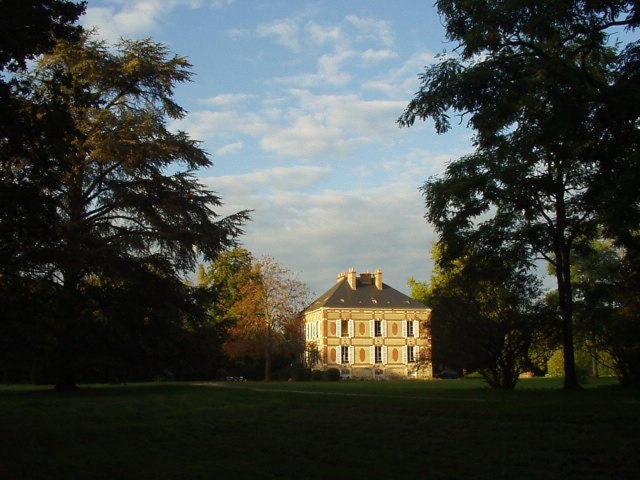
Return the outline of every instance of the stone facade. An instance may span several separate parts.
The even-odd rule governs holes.
[[[343,378],[431,378],[433,366],[426,360],[431,357],[430,322],[431,314],[430,310],[396,290],[381,292],[392,287],[382,284],[382,273],[379,271],[379,282],[369,282],[365,276],[361,283],[346,276],[339,276],[337,281],[345,284],[331,290],[305,311],[305,334],[307,349],[307,361],[313,369],[339,368]],[[366,290],[350,297],[346,289],[355,290],[359,288]],[[336,307],[330,304],[340,302],[359,304]],[[368,300],[372,305],[383,304],[383,307],[363,305]]]

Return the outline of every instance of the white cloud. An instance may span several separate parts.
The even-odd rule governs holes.
[[[247,232],[242,241],[255,254],[269,254],[298,272],[308,281],[318,295],[332,285],[338,272],[354,265],[359,271],[379,267],[383,269],[386,283],[405,291],[407,278],[410,274],[425,279],[432,265],[428,257],[430,244],[435,238],[434,229],[425,223],[423,200],[417,188],[424,180],[424,171],[411,170],[411,174],[400,170],[388,174],[383,185],[338,190],[313,188],[316,183],[331,173],[322,167],[298,166],[272,170],[259,171],[241,175],[206,178],[206,184],[220,193],[227,204],[225,214],[245,208],[254,209],[253,219],[247,226]]]
[[[388,49],[384,49],[376,50],[372,49],[368,49],[360,54],[360,56],[365,64],[372,64],[377,63],[381,61],[395,58],[399,55],[395,51]]]
[[[243,142],[236,142],[228,144],[227,144],[222,147],[221,147],[215,151],[216,156],[221,156],[232,153],[242,150],[244,146]]]
[[[315,95],[305,90],[294,90],[292,94],[298,97],[297,107],[290,110],[287,116],[288,124],[271,129],[261,138],[261,145],[263,149],[282,155],[306,158],[312,158],[324,155],[343,155],[356,146],[372,142],[375,139],[395,134],[398,130],[395,124],[395,119],[401,112],[405,102],[384,100],[365,100],[353,94],[341,95]]]
[[[344,19],[354,26],[359,32],[359,40],[367,40],[372,39],[381,43],[386,46],[390,46],[394,43],[392,31],[390,23],[386,21],[369,18],[360,17],[356,15],[349,15]]]
[[[156,28],[160,17],[169,13],[176,8],[183,7],[195,8],[210,7],[218,9],[231,5],[235,0],[130,0],[126,1],[116,0],[109,0],[110,6],[97,7],[89,6],[86,11],[85,15],[81,18],[81,22],[84,26],[96,28],[99,35],[110,42],[118,41],[120,37],[126,37],[147,34]]]
[[[285,167],[276,167],[268,169],[257,170],[243,174],[201,178],[202,182],[214,189],[226,192],[234,199],[234,203],[252,202],[248,200],[259,192],[264,192],[265,188],[271,191],[277,190],[290,191],[306,188],[327,177],[331,172],[331,168],[327,166],[296,165]]]
[[[247,101],[248,100],[256,97],[256,95],[240,93],[230,93],[228,94],[221,94],[211,97],[199,100],[199,103],[208,105],[219,106],[230,106]]]
[[[251,35],[250,31],[246,29],[235,28],[231,28],[226,30],[226,33],[230,38],[235,39],[239,39],[245,37],[247,37]]]
[[[426,66],[435,62],[437,58],[432,52],[421,52],[415,53],[400,66],[389,71],[385,76],[364,82],[362,86],[366,90],[374,91],[382,93],[390,97],[401,98],[409,98],[419,88],[418,76]]]
[[[349,50],[343,50],[330,54],[324,54],[318,58],[316,72],[276,78],[276,81],[281,84],[290,85],[302,88],[307,88],[320,85],[341,86],[349,82],[352,78],[350,74],[341,70],[341,68],[345,61],[354,56],[356,52]]]
[[[309,35],[309,38],[317,45],[333,44],[334,45],[345,44],[347,41],[340,27],[336,25],[330,26],[324,26],[312,21],[309,21],[306,26],[306,30]]]
[[[406,104],[406,100],[366,100],[355,94],[317,95],[305,89],[296,89],[288,91],[287,106],[263,104],[263,108],[248,110],[221,101],[220,109],[193,111],[187,117],[172,124],[174,130],[186,130],[194,139],[236,142],[239,134],[255,138],[263,150],[279,155],[303,159],[310,159],[322,156],[343,156],[360,145],[392,138],[401,134],[395,123]]]
[[[301,50],[301,47],[299,37],[299,27],[296,20],[287,18],[283,19],[278,19],[271,22],[258,25],[256,32],[259,37],[275,37],[275,42],[287,48],[297,52]]]

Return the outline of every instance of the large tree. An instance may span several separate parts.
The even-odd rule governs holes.
[[[639,111],[637,107],[638,45],[610,37],[613,28],[636,28],[640,20],[637,1],[553,1],[519,0],[511,2],[464,0],[439,0],[436,4],[443,19],[449,39],[458,44],[455,56],[443,57],[420,76],[422,86],[398,122],[408,127],[418,119],[433,119],[439,134],[450,129],[450,114],[455,112],[475,130],[475,152],[451,163],[442,177],[430,179],[424,186],[428,220],[433,223],[447,246],[444,263],[456,257],[467,246],[476,242],[484,230],[509,226],[515,239],[528,243],[530,255],[545,259],[555,266],[564,351],[565,388],[578,387],[573,350],[573,290],[570,271],[576,237],[592,235],[597,221],[617,225],[613,216],[604,219],[604,202],[625,201],[634,214],[626,216],[620,228],[629,230],[638,218],[639,190],[622,181],[622,192],[615,196],[606,195],[611,176],[621,172],[635,172],[631,178],[637,178],[638,160],[632,145],[637,145]],[[607,153],[615,145],[615,159]],[[636,105],[615,108],[635,101]]]
[[[53,334],[56,340],[57,388],[67,389],[75,386],[84,329],[98,318],[102,322],[110,322],[119,312],[100,309],[108,292],[118,288],[127,293],[127,301],[140,308],[162,305],[169,291],[177,306],[191,304],[190,292],[181,279],[195,268],[199,259],[213,260],[223,250],[233,245],[248,214],[243,212],[222,218],[213,209],[221,203],[220,198],[197,181],[195,170],[212,165],[207,155],[186,133],[169,131],[167,120],[181,118],[186,112],[171,99],[175,85],[191,78],[190,65],[184,57],[170,54],[166,46],[149,40],[123,41],[111,47],[84,33],[78,41],[60,41],[24,79],[29,85],[25,98],[43,114],[59,116],[59,122],[43,137],[34,139],[27,149],[14,159],[14,167],[5,178],[10,184],[33,183],[39,207],[27,219],[41,229],[31,242],[14,242],[9,250],[7,273],[48,280],[55,288],[58,308]]]
[[[289,270],[269,257],[263,257],[253,262],[250,270],[241,273],[243,280],[236,299],[229,312],[235,321],[229,330],[229,338],[223,348],[233,358],[247,356],[264,360],[264,381],[271,381],[272,360],[275,353],[284,353],[294,358],[301,355],[304,350],[301,313],[308,303],[308,287],[293,276]]]
[[[572,273],[576,294],[576,318],[577,330],[585,346],[589,348],[596,361],[602,360],[603,352],[610,361],[609,365],[619,377],[622,384],[626,386],[640,386],[640,273],[625,248],[615,247],[612,241],[600,239],[580,246],[580,250],[572,267]]]
[[[32,157],[28,176],[20,174],[26,169],[23,159],[36,142],[54,143],[56,136],[54,130],[64,128],[59,109],[52,105],[47,108],[32,102],[28,94],[32,84],[22,77],[28,62],[51,50],[57,40],[77,39],[82,29],[74,23],[84,11],[85,2],[74,2],[66,0],[0,0],[0,93],[0,256],[1,274],[5,276],[15,270],[14,252],[19,245],[34,242],[45,233],[44,224],[49,213],[39,194],[41,170],[46,170],[46,161],[40,156]]]
[[[434,362],[441,368],[453,368],[457,370],[478,371],[492,388],[514,388],[520,374],[534,367],[544,364],[552,352],[551,348],[540,348],[547,337],[547,330],[551,324],[549,310],[541,300],[540,284],[530,272],[528,261],[518,255],[518,251],[497,249],[490,251],[467,251],[466,255],[444,268],[437,265],[428,284],[411,280],[412,296],[419,298],[433,310],[431,326],[434,343]],[[437,244],[432,253],[436,261],[442,254],[441,247]]]

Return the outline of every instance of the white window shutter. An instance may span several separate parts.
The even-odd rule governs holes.
[[[374,321],[373,319],[369,321],[370,325],[369,336],[373,337],[375,336],[374,327]]]
[[[386,321],[382,320],[381,321],[381,329],[382,337],[387,337],[387,325]]]
[[[375,364],[375,346],[373,345],[371,346],[370,347],[370,352],[369,363],[374,364]]]
[[[341,320],[339,319],[337,320],[336,321],[336,334],[339,338],[340,337],[342,336],[341,327]]]
[[[417,338],[419,337],[419,321],[415,320],[413,322],[413,336]]]
[[[354,346],[349,346],[348,352],[349,358],[349,363],[353,365],[355,357]]]
[[[402,336],[406,338],[407,336],[407,323],[406,321],[402,321]]]
[[[406,346],[402,349],[403,355],[402,360],[404,364],[407,364],[408,362],[408,346]]]
[[[350,319],[349,321],[348,319],[348,325],[349,333],[348,331],[349,337],[354,337],[354,320]]]
[[[385,345],[383,346],[382,347],[382,362],[383,364],[387,364],[387,346]]]
[[[420,348],[421,347],[417,345],[415,346],[414,347],[414,362],[418,362],[419,358]]]

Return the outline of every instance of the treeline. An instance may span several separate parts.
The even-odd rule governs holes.
[[[421,87],[398,121],[403,126],[412,126],[416,120],[433,120],[438,133],[449,131],[452,116],[474,128],[474,152],[451,162],[442,175],[428,179],[423,188],[428,220],[440,235],[435,250],[436,270],[429,284],[414,284],[414,294],[434,309],[434,355],[447,366],[481,372],[491,386],[513,388],[520,372],[544,369],[550,356],[561,347],[565,388],[579,388],[576,347],[614,370],[624,385],[640,384],[640,94],[640,43],[634,35],[640,25],[639,3],[630,1],[472,2],[461,0],[436,1],[449,40],[455,45],[454,55],[444,55],[420,75]],[[546,262],[557,288],[545,297],[537,274]]]

